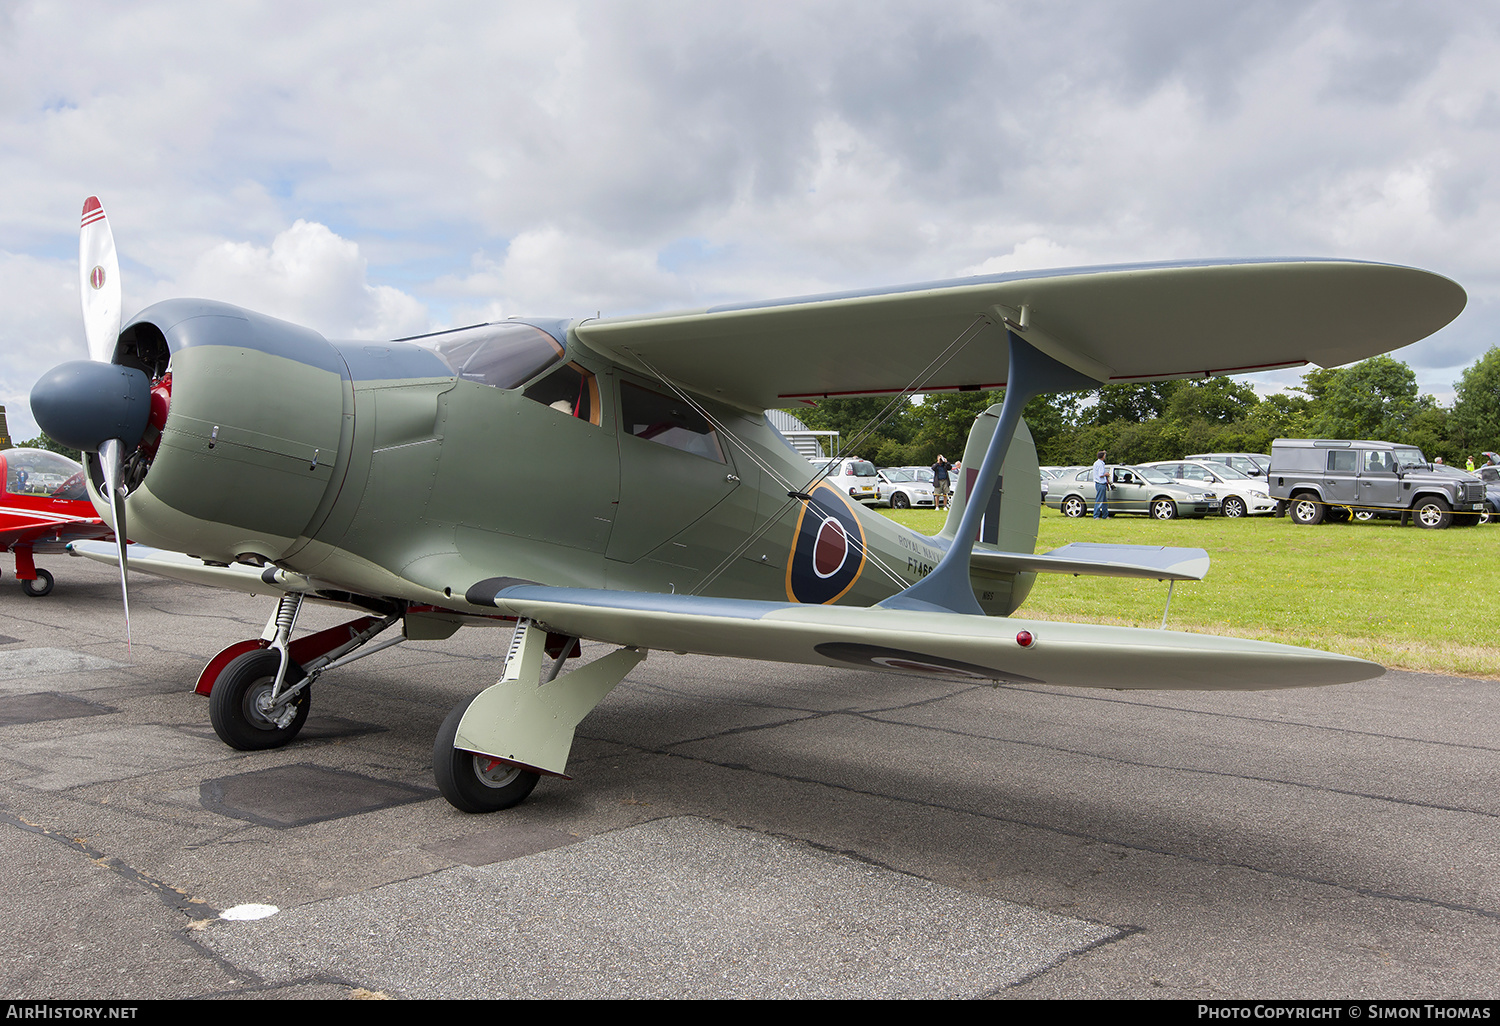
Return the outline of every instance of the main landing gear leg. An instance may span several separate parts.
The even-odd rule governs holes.
[[[563,647],[563,653],[544,668],[546,631],[524,618],[517,625],[501,680],[451,712],[439,732],[434,744],[434,772],[440,792],[456,809],[471,813],[493,812],[516,805],[528,795],[541,774],[563,776],[577,725],[646,655],[646,651],[625,647],[565,674],[558,675],[572,645],[571,638]]]
[[[24,593],[30,597],[44,597],[52,591],[54,583],[53,577],[47,570],[35,568],[33,550],[29,548],[16,548],[15,553],[15,566],[16,576],[20,581]]]
[[[201,672],[195,691],[210,698],[210,715],[215,731],[226,744],[245,751],[279,747],[290,742],[303,727],[310,705],[310,685],[320,674],[406,640],[402,635],[364,648],[375,636],[401,620],[400,615],[362,617],[293,641],[289,637],[300,609],[301,595],[284,595],[270,618],[261,639],[238,642],[217,654]]]

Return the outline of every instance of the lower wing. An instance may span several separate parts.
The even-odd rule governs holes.
[[[1377,677],[1385,671],[1378,663],[1311,649],[1241,639],[1167,631],[942,613],[521,585],[499,590],[493,602],[505,614],[534,619],[553,631],[624,646],[720,656],[833,666],[850,665],[891,672],[932,674],[957,679],[1121,689],[1253,690],[1346,683]]]

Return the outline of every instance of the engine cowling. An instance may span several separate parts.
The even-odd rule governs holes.
[[[221,303],[198,300],[170,300],[145,309],[121,331],[114,363],[139,369],[151,379],[151,415],[142,441],[126,462],[126,519],[131,540],[216,560],[261,563],[282,559],[299,549],[325,516],[335,497],[354,417],[348,368],[335,347],[315,331]],[[90,484],[98,506],[99,473],[95,459]]]

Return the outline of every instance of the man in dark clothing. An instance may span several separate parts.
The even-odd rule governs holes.
[[[949,505],[950,493],[950,486],[949,463],[941,453],[932,467],[934,478],[934,486],[937,508],[945,508]]]

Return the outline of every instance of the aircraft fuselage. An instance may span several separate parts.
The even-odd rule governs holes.
[[[218,303],[184,300],[149,307],[121,332],[120,358],[158,377],[171,365],[170,406],[157,451],[126,500],[131,539],[219,562],[272,563],[349,592],[475,611],[487,608],[496,589],[518,583],[825,603],[874,604],[920,578],[940,559],[947,543],[904,529],[823,483],[812,487],[813,503],[787,496],[807,491],[813,470],[757,412],[723,404],[592,353],[561,326],[503,325],[527,345],[553,345],[556,357],[514,371],[476,370],[471,337],[460,332],[414,342],[330,342],[313,332]],[[974,573],[984,611],[1009,614],[1028,591],[1033,575]],[[1011,547],[1029,552],[1034,544],[1039,505],[1029,492],[1003,511]],[[1035,455],[1028,438],[1016,456],[1018,491],[1035,491]]]

